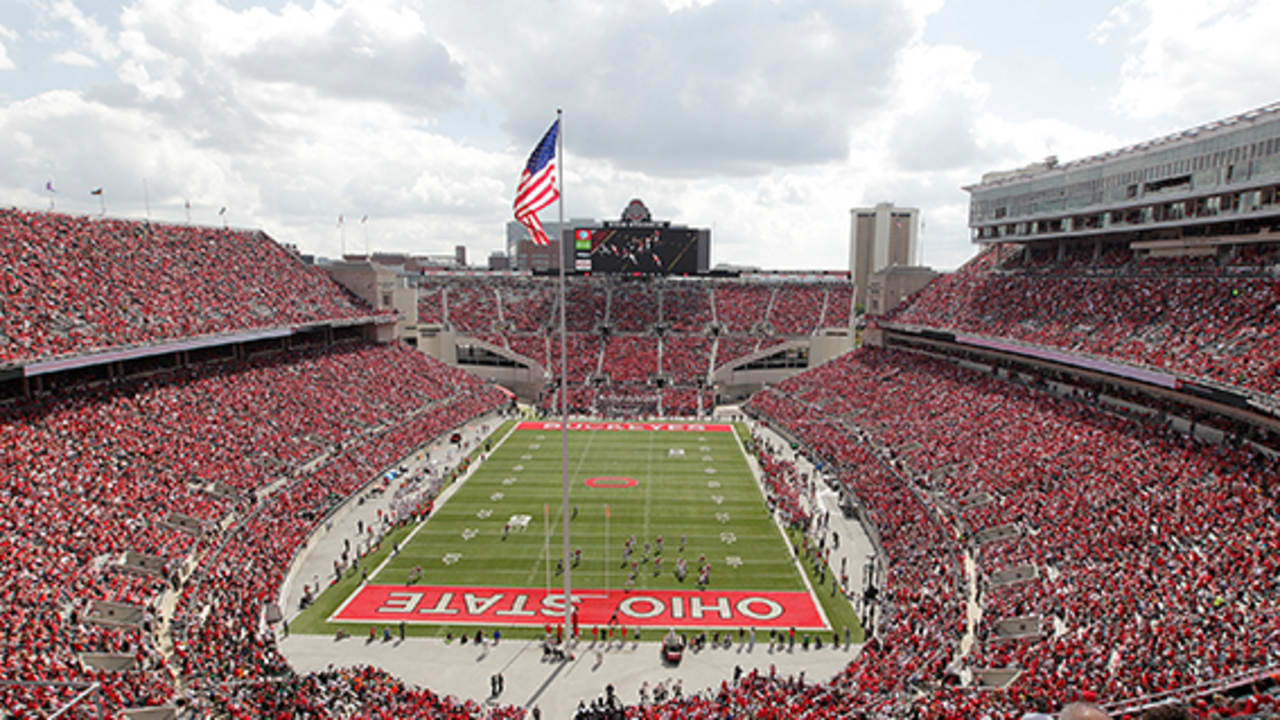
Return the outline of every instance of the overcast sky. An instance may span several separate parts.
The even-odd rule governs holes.
[[[987,171],[1014,167],[1054,154],[1066,161],[1280,100],[1279,3],[1214,0],[1041,1],[975,0],[555,0],[252,2],[245,0],[3,0],[0,4],[0,205],[47,208],[51,180],[59,210],[96,214],[100,206],[89,190],[102,185],[109,214],[144,217],[144,179],[153,218],[183,222],[188,201],[193,222],[215,224],[224,205],[232,225],[257,227],[308,252],[336,256],[340,250],[339,214],[345,215],[347,247],[439,253],[465,243],[475,263],[501,247],[519,172],[533,145],[564,107],[566,216],[615,218],[631,197],[643,198],[657,218],[713,228],[713,261],[786,268],[845,268],[850,208],[886,200],[923,209],[923,262],[953,268],[974,252],[966,231],[967,194],[959,189]]]

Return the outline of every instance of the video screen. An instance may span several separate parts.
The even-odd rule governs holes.
[[[633,228],[579,228],[574,230],[576,269],[602,273],[627,273],[692,274],[697,272],[698,248],[698,230],[685,228],[675,229],[669,228],[637,227]]]

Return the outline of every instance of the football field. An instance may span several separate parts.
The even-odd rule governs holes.
[[[587,625],[609,624],[696,627],[831,627],[826,614],[808,586],[768,510],[732,426],[653,423],[571,423],[568,439],[572,561],[569,568],[579,621]],[[403,622],[416,625],[543,625],[563,616],[561,432],[559,423],[521,422],[500,441],[488,458],[427,521],[413,530],[364,585],[355,589],[327,619],[338,623]]]

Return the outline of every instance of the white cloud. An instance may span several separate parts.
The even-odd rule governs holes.
[[[335,256],[340,250],[336,217],[370,215],[369,224],[345,227],[349,249],[369,241],[377,248],[434,253],[462,243],[477,257],[501,245],[518,170],[558,105],[566,108],[566,212],[571,216],[614,217],[631,197],[642,197],[660,219],[714,228],[713,259],[776,268],[840,268],[847,262],[848,208],[885,200],[922,208],[927,222],[924,262],[952,267],[973,253],[966,226],[968,196],[960,189],[987,171],[1021,165],[1053,153],[1065,159],[1091,154],[1132,139],[1099,123],[1087,128],[1051,117],[1009,118],[994,110],[980,44],[930,41],[925,25],[949,17],[940,0],[796,0],[640,0],[624,3],[554,0],[555,24],[530,24],[550,11],[522,0],[491,0],[481,13],[471,4],[429,0],[314,0],[248,8],[222,0],[129,0],[113,15],[72,0],[28,0],[46,9],[23,34],[59,64],[96,65],[111,82],[73,91],[45,85],[0,108],[0,193],[19,203],[42,206],[44,180],[57,180],[61,208],[97,211],[79,186],[106,185],[111,211],[142,214],[142,178],[148,179],[154,216],[181,221],[183,199],[191,199],[194,220],[215,223],[224,204],[232,224],[256,225],[306,251]],[[1133,0],[1096,31],[1098,41],[1110,42],[1146,19],[1148,9]]]
[[[65,21],[70,25],[76,38],[77,45],[86,52],[104,61],[109,61],[119,56],[120,51],[115,42],[111,39],[109,30],[92,17],[87,15],[71,0],[48,0],[45,4],[44,10],[50,18]]]
[[[4,41],[8,40],[11,41],[17,38],[17,34],[0,24],[0,70],[9,70],[16,69],[16,65],[9,57],[6,50]]]
[[[555,30],[529,29],[516,21],[502,28],[464,4],[445,4],[438,18],[441,32],[466,67],[467,85],[498,102],[506,116],[506,130],[520,137],[540,132],[553,108],[565,107],[566,137],[574,152],[664,176],[690,176],[756,174],[780,165],[797,166],[843,160],[854,129],[882,108],[887,99],[895,54],[914,33],[910,14],[894,0],[854,3],[839,0],[800,0],[783,3],[761,0],[692,5],[670,13],[656,0],[600,5],[557,3]],[[489,12],[514,17],[530,13],[528,3],[511,0]]]
[[[54,63],[76,67],[84,67],[89,68],[98,66],[98,62],[91,57],[75,51],[67,50],[55,54],[50,58]]]
[[[1130,47],[1121,69],[1121,86],[1112,101],[1117,110],[1129,117],[1143,119],[1166,116],[1179,126],[1211,120],[1219,116],[1263,105],[1276,100],[1275,68],[1280,67],[1280,44],[1275,43],[1275,31],[1280,25],[1280,4],[1270,2],[1248,3],[1233,0],[1126,0],[1097,28],[1096,35],[1101,42],[1111,42],[1125,34]]]

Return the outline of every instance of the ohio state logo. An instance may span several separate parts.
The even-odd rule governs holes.
[[[689,627],[793,627],[805,629],[827,629],[827,620],[808,592],[698,591],[660,591],[584,590],[573,593],[573,602],[581,625],[622,624],[636,626]],[[329,619],[335,622],[401,622],[418,624],[541,625],[564,617],[564,594],[539,589],[366,585],[350,597]]]
[[[646,206],[640,199],[636,198],[631,200],[624,210],[622,215],[621,220],[625,222],[647,222],[651,221],[651,215],[649,210]]]

